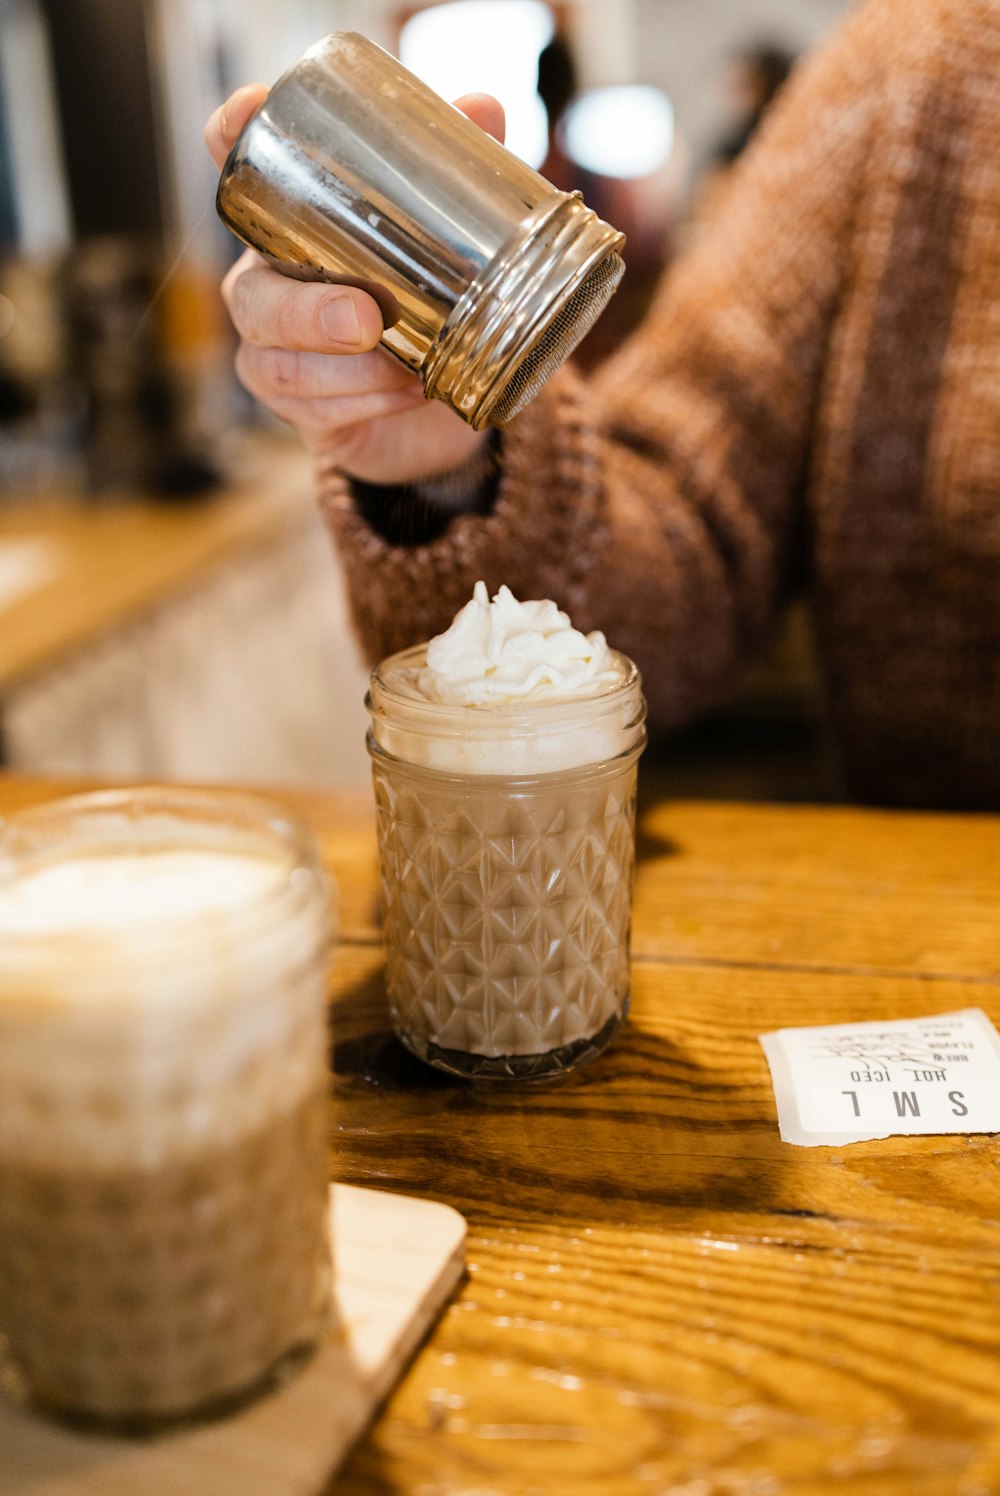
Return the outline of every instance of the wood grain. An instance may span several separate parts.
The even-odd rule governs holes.
[[[777,1026],[913,1016],[979,1005],[1000,1023],[1000,821],[990,818],[658,802],[640,824],[631,1019],[608,1055],[547,1089],[476,1089],[434,1074],[409,1058],[390,1035],[375,909],[375,858],[368,807],[326,797],[288,797],[318,828],[344,898],[343,933],[332,969],[332,1170],[338,1179],[426,1195],[457,1206],[469,1219],[468,1281],[335,1487],[348,1496],[539,1496],[995,1496],[1000,1490],[1000,1148],[993,1136],[903,1137],[833,1149],[782,1145],[759,1034]],[[0,789],[0,804],[46,790],[16,781]]]

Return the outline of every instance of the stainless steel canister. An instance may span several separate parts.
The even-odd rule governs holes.
[[[526,405],[594,323],[621,280],[623,236],[586,207],[578,193],[562,193],[441,99],[386,52],[358,33],[336,32],[316,44],[279,80],[239,137],[220,176],[217,207],[228,227],[283,272],[304,279],[361,284],[379,299],[386,325],[382,344],[423,380],[425,393],[455,408],[474,428],[505,425]]]

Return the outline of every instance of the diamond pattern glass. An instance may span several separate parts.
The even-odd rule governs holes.
[[[381,758],[374,762],[389,997],[400,1038],[422,1058],[457,1073],[480,1077],[537,1077],[570,1069],[602,1048],[614,1034],[627,1008],[637,753],[611,763],[573,769],[529,780],[483,776],[455,777]]]

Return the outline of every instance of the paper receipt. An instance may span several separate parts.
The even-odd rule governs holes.
[[[1000,1132],[1000,1035],[984,1011],[973,1008],[932,1017],[783,1029],[759,1037],[771,1072],[782,1140],[804,1146],[835,1145],[896,1135]]]

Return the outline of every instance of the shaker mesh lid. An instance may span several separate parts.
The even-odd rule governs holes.
[[[549,378],[570,356],[601,315],[618,286],[625,271],[625,263],[619,254],[611,252],[598,262],[550,320],[542,325],[536,338],[501,389],[487,416],[489,425],[503,427],[515,418],[538,393]]]

